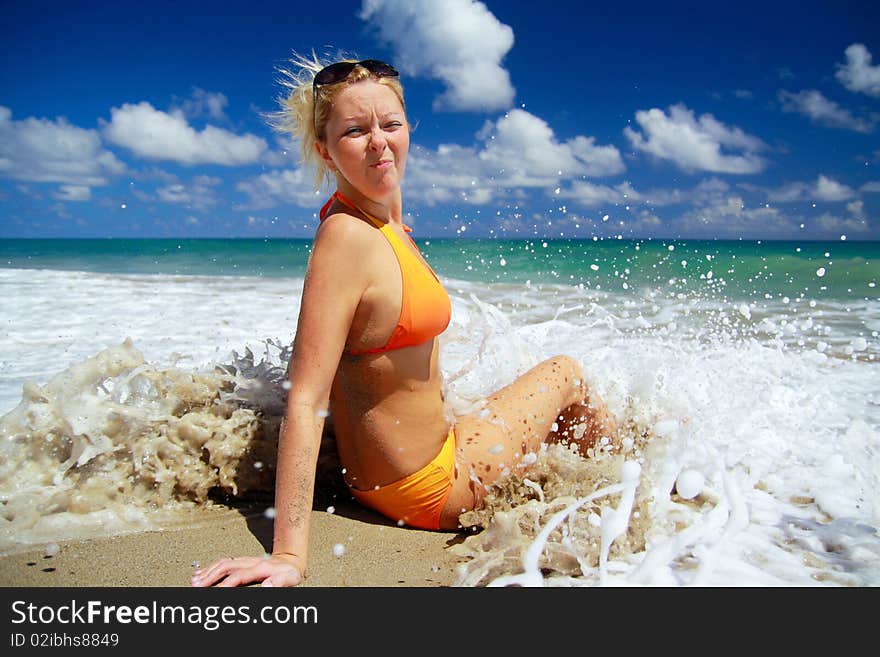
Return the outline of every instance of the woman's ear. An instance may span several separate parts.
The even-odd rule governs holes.
[[[334,162],[328,150],[324,144],[320,141],[316,140],[314,144],[316,150],[326,166],[332,171],[336,171],[336,167]]]

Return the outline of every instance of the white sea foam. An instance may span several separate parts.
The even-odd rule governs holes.
[[[261,353],[267,339],[290,343],[295,327],[302,279],[280,279],[121,275],[35,270],[0,269],[0,414],[14,407],[21,397],[21,386],[27,381],[44,382],[69,365],[95,355],[98,351],[130,339],[153,366],[177,365],[188,369],[200,369],[228,359],[233,352],[243,353],[247,347]]]
[[[458,548],[469,559],[459,573],[459,585],[537,584],[554,586],[631,585],[880,585],[880,387],[878,383],[878,304],[754,304],[744,313],[740,302],[656,296],[620,297],[577,288],[473,284],[455,281],[448,283],[454,306],[453,321],[441,341],[449,404],[456,413],[478,408],[482,397],[549,355],[565,353],[581,361],[587,378],[629,429],[625,460],[638,464],[637,480],[627,480],[621,461],[597,462],[596,470],[561,448],[544,451],[522,485],[517,508],[501,508]],[[66,503],[22,522],[22,485],[7,469],[0,484],[8,524],[18,522],[15,540],[58,543],[77,526],[87,534],[150,526],[150,505],[172,500],[180,491],[148,496],[137,481],[125,485],[144,493],[110,509],[75,497],[85,479],[69,479],[73,463],[103,461],[106,476],[117,476],[139,438],[102,442],[115,418],[141,416],[141,422],[160,421],[169,444],[180,444],[168,427],[189,426],[190,440],[202,429],[221,425],[232,416],[185,416],[155,382],[159,373],[172,382],[193,374],[217,379],[201,391],[200,404],[214,406],[217,390],[233,391],[240,410],[276,403],[280,388],[259,388],[277,381],[284,350],[269,348],[269,343],[289,344],[295,329],[302,280],[110,275],[46,271],[0,270],[0,409],[3,425],[56,426],[50,442],[65,433],[77,450],[51,462],[5,455],[7,460],[32,468],[30,499],[64,499]],[[117,363],[89,361],[105,349],[118,348],[131,338]],[[251,349],[255,357],[235,371],[214,369]],[[18,439],[5,438],[4,450],[37,443],[18,432]],[[700,489],[680,496],[675,487],[680,480]],[[222,465],[203,475],[221,481]],[[271,466],[271,455],[251,459]],[[626,481],[637,483],[625,500]],[[123,455],[110,467],[107,454]]]

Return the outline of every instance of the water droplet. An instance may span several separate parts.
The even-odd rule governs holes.
[[[692,499],[701,493],[704,486],[704,476],[699,472],[692,469],[685,469],[678,475],[675,485],[677,494],[684,499]]]

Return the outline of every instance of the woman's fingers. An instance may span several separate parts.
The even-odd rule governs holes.
[[[252,583],[261,580],[264,586],[295,586],[301,583],[303,579],[299,568],[289,562],[272,557],[255,558],[251,557],[221,559],[204,569],[200,569],[195,572],[191,580],[192,585],[196,587],[216,586],[221,587],[234,587]]]
[[[242,567],[236,570],[231,570],[228,575],[216,584],[217,587],[235,587],[248,584],[261,578],[259,571],[256,567]]]
[[[194,575],[191,581],[194,586],[210,586],[230,576],[230,574],[240,570],[252,567],[259,561],[252,557],[243,557],[241,558],[225,558],[217,561],[206,568],[195,571]]]

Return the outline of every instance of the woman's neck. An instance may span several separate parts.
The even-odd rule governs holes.
[[[359,191],[344,179],[337,179],[337,188],[342,195],[353,203],[360,209],[383,221],[394,223],[402,223],[402,199],[399,188],[385,198],[378,200],[371,199]]]

